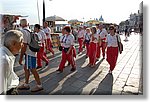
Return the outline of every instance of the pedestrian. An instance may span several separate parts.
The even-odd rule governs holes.
[[[96,27],[92,27],[91,30],[92,34],[91,35],[89,49],[89,62],[88,66],[91,67],[95,67],[96,60],[97,48],[97,47],[99,36],[96,32],[97,32],[97,31]]]
[[[23,36],[22,32],[15,30],[10,30],[5,33],[3,41],[4,41],[2,46],[0,47],[1,57],[0,56],[1,67],[0,69],[2,70],[1,77],[3,78],[2,83],[3,84],[2,87],[4,89],[0,89],[2,90],[4,94],[11,95],[18,95],[17,86],[18,88],[19,82],[19,78],[14,71],[14,69],[15,55],[17,55],[19,53],[21,48],[22,48],[23,44]]]
[[[83,43],[84,35],[85,31],[84,31],[83,27],[80,26],[79,29],[77,37],[78,37],[79,49],[78,54],[82,52],[83,50]]]
[[[74,37],[71,33],[71,29],[70,26],[65,26],[64,29],[64,33],[66,34],[65,37],[62,42],[63,44],[62,54],[62,58],[59,66],[59,69],[56,71],[63,72],[64,67],[67,60],[71,65],[72,67],[71,71],[75,71],[76,69],[75,61],[73,57],[73,51],[74,41]]]
[[[86,31],[84,35],[84,43],[86,47],[86,58],[90,57],[89,56],[89,48],[90,40],[91,32],[90,28],[86,28]]]
[[[25,54],[25,63],[24,67],[25,75],[25,83],[18,87],[18,89],[23,90],[29,90],[30,88],[29,83],[29,79],[30,73],[31,71],[33,75],[37,84],[32,90],[31,88],[31,92],[35,92],[43,90],[43,89],[39,76],[38,72],[36,70],[36,59],[37,59],[36,57],[37,53],[30,50],[29,47],[30,39],[31,41],[29,29],[27,28],[28,26],[27,20],[25,19],[21,19],[20,22],[20,24],[22,28],[21,32],[23,33],[23,43],[24,41],[23,48],[22,47],[20,57],[19,61],[19,64],[23,65],[22,64],[23,57]]]
[[[128,27],[126,25],[125,30],[125,40],[123,41],[128,41]]]
[[[47,46],[46,44],[47,50],[49,50],[53,55],[54,57],[54,52],[52,48],[51,34],[51,30],[48,26],[48,23],[46,22],[44,22],[43,27],[44,27],[43,30],[45,32],[47,39]]]
[[[45,66],[45,67],[48,66],[49,61],[47,57],[46,57],[44,53],[44,49],[46,49],[46,40],[47,42],[46,38],[46,34],[44,33],[45,32],[40,29],[40,25],[39,24],[35,24],[34,27],[35,34],[36,32],[37,34],[38,35],[40,39],[39,39],[41,42],[40,46],[42,47],[40,49],[37,53],[37,69],[40,68],[42,68],[42,60],[46,63]]]
[[[117,36],[116,30],[114,26],[115,25],[111,25],[109,28],[110,34],[107,35],[107,40],[106,38],[107,46],[107,59],[106,59],[110,66],[109,74],[110,72],[111,74],[114,69],[115,68],[118,56],[118,48],[117,37],[120,39],[118,39],[120,43],[121,41],[119,34]]]
[[[106,45],[106,38],[108,34],[106,30],[103,26],[103,24],[100,24],[98,27],[98,31],[97,32],[100,36],[101,40],[100,38],[101,44],[100,46],[100,44],[98,45],[97,54],[97,59],[101,58],[100,57],[101,51],[102,53],[103,58],[104,60],[105,56],[106,51],[105,53]]]

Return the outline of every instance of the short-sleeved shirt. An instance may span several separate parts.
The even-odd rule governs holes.
[[[61,35],[60,38],[60,43],[62,47],[64,43],[63,40],[64,40],[66,35],[64,34],[65,35]]]
[[[47,27],[42,30],[45,32],[47,39],[51,39],[51,34],[50,36],[51,32],[51,29],[48,27]]]
[[[103,30],[98,30],[97,33],[100,34],[101,39],[102,39],[106,38],[108,34],[106,30],[107,29],[101,29]]]
[[[83,38],[85,33],[84,29],[83,31],[82,29],[81,31],[79,31],[77,36],[79,37],[77,38]]]
[[[93,42],[92,39],[92,35],[90,41],[91,42],[98,43],[99,38],[99,34],[95,33],[94,36],[95,40]]]
[[[29,32],[26,30],[24,30],[29,28],[24,28],[20,31],[23,33],[23,41],[24,43],[29,44],[31,40],[30,36],[30,32]],[[29,48],[29,46],[27,44],[27,48],[25,53],[28,55],[36,57],[37,52],[36,54],[36,52],[32,52]]]
[[[46,33],[45,35],[44,31],[40,30],[38,33],[39,41],[40,39],[41,43],[45,43],[46,37]]]
[[[108,34],[106,39],[107,45],[107,47],[118,47],[117,39],[116,34],[112,36],[113,35]],[[119,34],[118,37],[120,39],[118,39],[120,43],[121,41]]]
[[[68,35],[67,34],[63,40],[63,46],[66,48],[68,48],[72,46],[73,44],[74,46],[74,36],[71,34]]]
[[[86,40],[90,40],[90,37],[91,33],[85,33],[84,36],[85,41]]]

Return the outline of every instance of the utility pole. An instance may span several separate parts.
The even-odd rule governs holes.
[[[43,22],[45,22],[45,1],[43,0]]]

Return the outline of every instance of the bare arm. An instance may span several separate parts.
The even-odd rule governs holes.
[[[19,62],[20,65],[22,65],[22,60],[27,48],[27,43],[24,43],[22,48],[21,51]]]

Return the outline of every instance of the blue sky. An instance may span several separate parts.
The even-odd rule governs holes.
[[[133,13],[137,13],[138,9],[139,9],[139,5],[142,0],[45,0],[46,13],[46,17],[56,15],[62,17],[67,20],[73,19],[77,19],[86,21],[90,19],[90,18],[95,19],[93,18],[98,18],[102,15],[104,19],[105,22],[119,23],[120,21],[128,19],[130,14]],[[2,9],[1,13],[10,14],[20,14],[26,16],[27,14],[30,24],[33,24],[38,23],[37,0],[1,0],[2,8]],[[40,16],[40,22],[42,22],[42,4],[43,0],[38,0]]]

